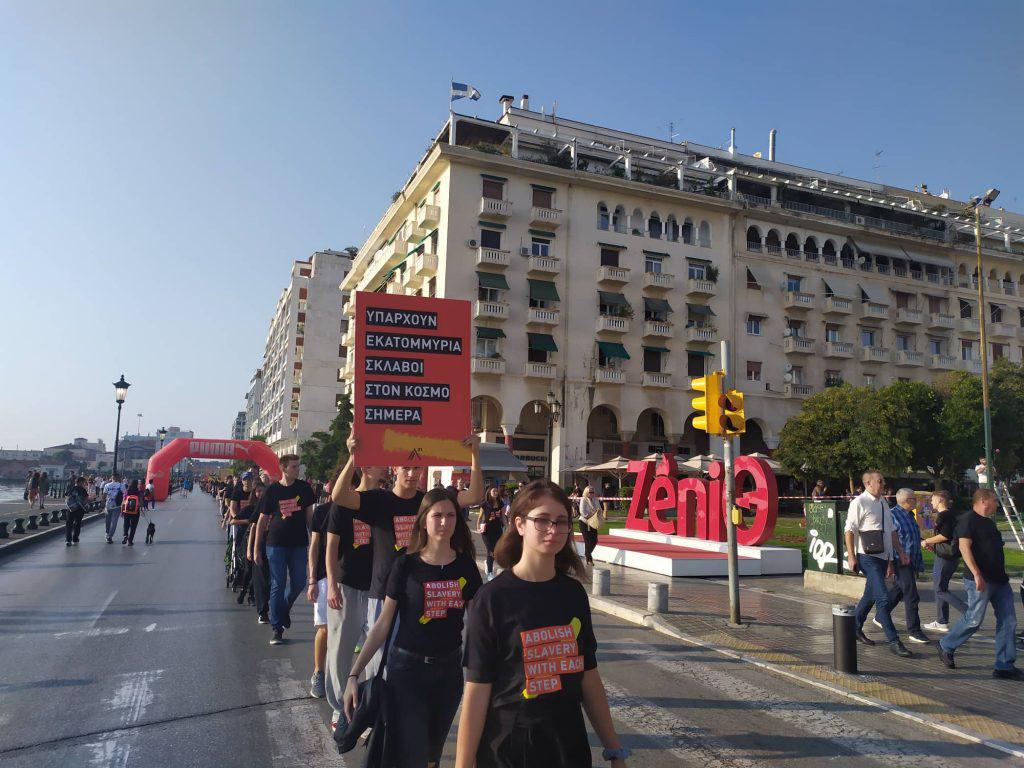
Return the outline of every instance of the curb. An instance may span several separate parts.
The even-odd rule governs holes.
[[[48,529],[22,536],[0,545],[0,559],[19,551],[34,544],[54,537],[59,534],[64,535],[66,531],[64,522],[60,521],[57,525],[52,524]],[[82,523],[83,527],[88,523],[105,517],[105,512],[90,513],[83,518]]]

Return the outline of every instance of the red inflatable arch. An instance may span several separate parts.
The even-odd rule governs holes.
[[[252,461],[267,472],[273,480],[280,480],[281,474],[278,457],[267,444],[257,441],[227,439],[223,440],[176,438],[169,443],[151,457],[148,464],[147,477],[154,485],[155,500],[162,501],[168,496],[169,475],[172,467],[185,458]]]

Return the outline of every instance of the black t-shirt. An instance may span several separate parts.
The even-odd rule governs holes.
[[[303,510],[315,503],[315,495],[310,485],[302,480],[297,480],[287,487],[275,481],[266,489],[262,501],[261,513],[270,517],[269,530],[266,543],[268,547],[276,546],[285,547],[308,546],[308,537],[305,517]]]
[[[327,575],[326,566],[326,547],[327,527],[328,521],[333,505],[329,502],[317,505],[314,509],[311,526],[311,531],[319,534],[318,545],[317,563],[316,580],[325,579]]]
[[[971,511],[962,515],[958,520],[956,532],[957,537],[971,539],[971,552],[985,580],[994,584],[1002,584],[1010,582],[1004,564],[1003,539],[994,520]],[[964,574],[970,576],[970,570]]]
[[[376,489],[367,491],[360,491],[360,509],[353,512],[354,519],[363,521],[371,526],[373,551],[372,575],[369,598],[384,599],[387,579],[392,564],[398,555],[403,553],[408,542],[424,493],[418,490],[410,499],[403,499],[389,490]]]
[[[352,588],[365,591],[370,589],[372,576],[373,554],[372,541],[372,528],[365,522],[354,518],[352,510],[333,504],[327,524],[327,531],[339,536],[339,549],[338,554],[340,571],[339,578],[341,583]]]
[[[247,493],[243,488],[242,482],[235,485],[230,497],[230,501],[235,501],[239,503],[239,508],[246,504],[251,491]]]
[[[425,563],[418,554],[400,556],[394,562],[387,581],[386,596],[397,600],[400,619],[395,642],[396,647],[425,656],[442,656],[453,652],[462,645],[465,604],[471,600],[481,586],[482,580],[475,562],[471,557],[459,554],[449,565],[439,566]]]
[[[481,519],[484,525],[483,535],[488,538],[495,539],[500,536],[503,530],[504,507],[500,504],[492,505],[489,501],[485,501],[481,508]]]
[[[961,516],[952,510],[946,510],[939,513],[935,521],[935,533],[944,536],[951,543],[954,555],[959,557],[959,547],[957,533],[957,524]]]
[[[583,672],[597,667],[596,644],[586,592],[581,583],[564,573],[547,582],[530,582],[519,579],[510,568],[481,588],[469,608],[464,664],[467,681],[492,684],[491,708],[513,705],[529,707],[533,714],[580,704]]]

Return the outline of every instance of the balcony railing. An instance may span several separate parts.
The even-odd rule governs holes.
[[[630,320],[626,318],[609,315],[601,315],[597,318],[596,327],[596,331],[600,332],[605,331],[619,333],[628,333],[630,328]]]
[[[478,247],[476,265],[507,267],[510,263],[510,251],[483,247]]]
[[[863,362],[876,363],[887,363],[891,362],[891,356],[888,348],[880,347],[862,347],[861,352],[861,359]]]
[[[816,343],[814,339],[797,336],[790,336],[785,338],[783,346],[785,353],[812,354],[815,352]]]
[[[556,274],[560,272],[560,261],[556,258],[544,256],[531,255],[528,259],[528,271],[532,272],[541,273]]]
[[[716,292],[716,283],[705,279],[689,278],[687,281],[687,295],[713,296]]]
[[[932,329],[948,330],[952,330],[956,328],[956,319],[953,315],[938,313],[929,314],[928,321],[928,327]]]
[[[711,343],[715,341],[715,332],[714,328],[703,326],[691,326],[686,329],[686,338],[688,342],[701,343]]]
[[[738,201],[746,203],[748,205],[758,207],[771,207],[771,198],[745,193],[736,193],[735,198]]]
[[[623,384],[625,380],[625,375],[623,370],[615,368],[606,368],[600,367],[596,369],[596,379],[597,383]]]
[[[673,274],[653,272],[645,272],[643,278],[643,287],[652,289],[663,290],[670,290],[673,286],[674,278]]]
[[[813,393],[813,387],[809,385],[797,383],[786,383],[784,389],[784,393],[786,397],[792,397],[801,398],[809,396]]]
[[[911,350],[897,350],[895,358],[895,364],[905,366],[921,366],[925,364],[924,354],[920,352]]]
[[[600,266],[597,270],[597,282],[625,283],[629,282],[629,268],[623,268],[611,266]]]
[[[508,200],[500,200],[484,197],[482,197],[480,204],[480,215],[492,218],[506,219],[510,215],[512,207],[512,202]]]
[[[1014,327],[1008,324],[1000,322],[992,322],[987,325],[987,330],[989,330],[992,337],[1001,338],[1010,338],[1015,335],[1015,331]]]
[[[965,360],[961,360],[961,370],[971,373],[980,374],[981,372],[981,362],[979,358],[970,358]]]
[[[853,310],[853,303],[851,299],[832,296],[828,296],[825,301],[824,310],[824,314],[852,314]]]
[[[889,308],[887,305],[870,302],[866,302],[862,304],[863,317],[866,319],[889,320]]]
[[[481,374],[491,374],[504,375],[506,368],[505,360],[497,358],[473,357],[471,360],[471,372]]]
[[[923,320],[923,314],[921,310],[910,308],[897,308],[895,322],[898,324],[920,324]]]
[[[530,307],[527,322],[546,325],[558,325],[560,321],[560,311],[557,309]]]
[[[416,214],[416,218],[417,226],[423,230],[432,230],[438,226],[440,219],[440,207],[436,205],[424,205],[417,209]]]
[[[549,363],[527,362],[525,373],[526,377],[551,379],[555,378],[556,370],[556,365]]]
[[[438,267],[438,256],[434,254],[417,254],[413,263],[413,268],[417,276],[426,279],[436,275]]]
[[[509,306],[507,302],[498,302],[478,300],[475,303],[475,311],[474,316],[479,319],[487,318],[504,320],[508,318],[509,310]]]
[[[795,309],[806,310],[813,309],[814,305],[814,294],[797,291],[787,291],[784,296],[784,306],[788,309]]]
[[[557,228],[561,222],[562,210],[533,206],[531,209],[530,220],[531,224],[545,226],[552,228]]]
[[[854,347],[853,343],[847,342],[841,342],[832,341],[826,342],[825,349],[825,356],[835,358],[852,358],[854,354]]]
[[[642,379],[642,386],[662,388],[669,388],[672,384],[672,379],[671,374],[666,373],[648,372],[644,372]]]
[[[959,323],[959,328],[960,332],[968,334],[976,335],[980,334],[980,322],[978,318],[967,318],[961,317]]]
[[[930,368],[937,370],[955,370],[957,366],[957,358],[948,355],[932,354],[930,361]]]
[[[671,338],[672,334],[672,324],[667,322],[648,320],[644,322],[643,335],[651,337]]]

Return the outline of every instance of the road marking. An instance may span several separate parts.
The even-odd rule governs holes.
[[[56,633],[52,636],[56,639],[61,639],[79,637],[94,637],[118,635],[129,633],[129,628],[125,627],[120,628],[93,628],[85,630],[76,630]]]
[[[105,600],[100,608],[90,622],[88,629],[93,628],[114,599],[118,592],[119,591],[115,589]]]
[[[150,670],[146,671],[127,673],[117,676],[122,679],[112,697],[105,701],[107,711],[113,712],[122,728],[130,728],[140,720],[153,700],[154,696],[151,686],[162,676],[165,670]],[[102,767],[126,768],[132,751],[132,745],[139,731],[123,731],[115,737],[105,739],[83,745],[90,753],[90,766]]]
[[[155,629],[156,629],[157,624],[155,623],[151,623],[151,624],[147,626],[144,630],[146,632],[151,632]]]
[[[317,705],[318,700],[310,698],[303,702],[274,707],[264,708],[263,713],[271,749],[271,764],[277,768],[327,768],[347,764],[338,754],[332,738]],[[259,665],[257,691],[262,702],[308,696],[308,692],[294,669],[290,658],[262,660]]]

